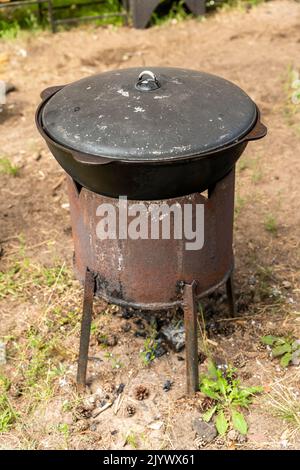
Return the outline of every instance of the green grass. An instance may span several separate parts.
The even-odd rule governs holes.
[[[299,126],[300,118],[300,75],[298,69],[291,65],[290,65],[285,76],[284,89],[286,97],[285,98],[285,102],[283,110],[286,121],[287,124],[291,127],[299,134],[300,132],[300,124]]]
[[[119,356],[116,355],[110,352],[106,352],[104,355],[104,357],[110,361],[112,369],[120,369],[123,367],[123,363],[120,360]]]
[[[176,21],[177,22],[185,20],[189,16],[191,16],[185,6],[184,0],[180,0],[177,2],[170,0],[168,0],[161,3],[158,7],[153,13],[150,22],[151,25],[160,25],[164,23],[172,22]]]
[[[273,305],[277,304],[280,307],[283,301],[283,297],[280,290],[276,288],[278,282],[271,266],[263,266],[257,265],[255,275],[257,282],[256,289],[256,293],[259,297],[261,301],[272,301]]]
[[[42,24],[39,24],[37,18],[36,14],[37,10],[37,6],[31,6],[33,7],[19,8],[13,9],[9,8],[1,10],[0,15],[0,38],[7,39],[13,39],[17,37],[21,30],[28,30],[32,32],[38,31],[42,28]]]
[[[239,172],[243,172],[247,169],[249,169],[249,163],[246,158],[243,158],[239,160],[237,164],[237,168]]]
[[[9,362],[15,364],[15,368],[13,382],[19,384],[19,394],[26,399],[26,409],[23,413],[27,414],[34,410],[39,403],[45,403],[53,396],[57,379],[65,374],[64,361],[70,354],[64,344],[65,334],[57,330],[51,331],[47,331],[43,323],[38,327],[30,327],[22,333],[22,337],[15,338],[9,346]],[[43,333],[38,330],[45,330]]]
[[[235,217],[238,217],[243,209],[244,209],[247,203],[247,200],[244,198],[238,195],[237,195],[235,203],[234,211],[235,215]]]
[[[125,441],[127,445],[130,445],[133,449],[137,449],[138,447],[138,440],[136,435],[133,431],[129,431],[127,435],[126,436]]]
[[[38,9],[36,5],[24,8],[8,9],[0,11],[0,38],[8,39],[12,39],[18,36],[21,31],[26,30],[32,32],[36,32],[49,27],[46,6],[41,22],[38,21]],[[80,6],[89,1],[87,0],[76,0],[76,4],[69,0],[53,0],[53,7],[71,6],[62,9],[60,8],[54,11],[54,15],[55,19],[62,19],[71,17],[79,18],[83,16],[92,16],[121,11],[121,3],[117,0],[105,0],[101,3],[97,5]],[[119,17],[113,17],[106,19],[101,19],[95,20],[95,25],[103,25],[112,24],[117,26],[123,24],[123,19]],[[68,29],[73,26],[67,25],[61,25],[57,29]]]
[[[263,178],[263,174],[261,166],[261,157],[257,155],[255,156],[246,155],[238,162],[237,167],[238,172],[241,173],[246,172],[246,169],[250,171],[251,178],[251,182],[254,184],[258,184]]]
[[[21,260],[13,260],[6,269],[0,272],[0,299],[7,297],[31,299],[34,292],[37,293],[42,290],[55,287],[62,292],[67,289],[71,281],[70,273],[65,267],[59,265],[48,267],[31,263],[30,258],[24,258]]]
[[[226,0],[228,1],[213,0],[212,2],[208,2],[208,4],[211,4],[216,5],[218,9],[224,10],[226,11],[232,9],[238,9],[244,11],[250,7],[255,7],[262,3],[263,3],[268,0]]]
[[[13,365],[14,374],[11,379],[20,391],[20,395],[26,398],[26,409],[24,413],[30,413],[40,403],[44,403],[52,397],[59,378],[66,373],[65,361],[75,359],[74,341],[68,341],[79,333],[80,323],[78,292],[73,286],[71,273],[63,265],[45,266],[31,263],[29,259],[24,258],[20,260],[12,260],[0,274],[0,301],[8,298],[15,302],[24,301],[33,304],[38,311],[38,316],[32,325],[26,328],[15,337],[7,339],[7,359],[9,364]],[[0,419],[3,413],[3,422],[12,423],[14,415],[7,394],[1,394]]]
[[[0,174],[4,174],[9,175],[14,177],[18,176],[19,172],[19,167],[15,165],[13,165],[9,159],[5,157],[1,157],[0,160]],[[0,26],[1,28],[1,23]]]
[[[251,177],[251,180],[253,184],[258,184],[263,178],[263,174],[262,170],[258,168],[259,169],[254,170]]]
[[[158,344],[156,340],[157,333],[155,330],[152,335],[144,340],[143,348],[140,354],[143,364],[148,365],[155,359],[156,355],[155,355]]]
[[[265,217],[264,222],[264,226],[266,231],[273,235],[277,235],[278,229],[278,224],[275,217],[271,214],[269,214]]]
[[[31,32],[36,32],[49,27],[47,16],[47,11],[45,6],[43,17],[39,23],[38,18],[38,9],[36,5],[28,7],[2,10],[0,13],[0,38],[9,39],[16,38],[20,32],[26,30]],[[53,0],[54,7],[60,7],[70,5],[66,8],[59,8],[54,11],[55,19],[62,19],[72,17],[94,16],[106,13],[122,12],[122,5],[120,0],[103,0],[103,2],[97,5],[79,6],[87,2],[87,0],[76,0],[76,4],[68,0]],[[178,22],[192,16],[185,4],[183,0],[164,0],[158,6],[152,15],[149,25],[159,25],[173,21]],[[206,7],[207,13],[220,9],[227,9],[238,8],[244,10],[250,6],[255,6],[265,0],[206,0]],[[115,16],[105,19],[100,19],[94,20],[94,25],[104,25],[111,24],[115,26],[121,26],[124,22],[123,18]],[[72,24],[58,25],[58,30],[63,30],[71,28]]]
[[[62,447],[64,450],[68,449],[68,445],[70,434],[70,428],[68,424],[66,423],[61,423],[57,425],[57,429],[59,433],[63,436],[64,444]]]
[[[16,421],[18,417],[17,413],[14,409],[9,399],[8,395],[8,391],[10,386],[10,382],[4,375],[0,374],[0,433],[8,432],[13,425]]]
[[[202,415],[202,419],[206,422],[210,422],[214,416],[217,431],[220,435],[224,435],[232,427],[242,434],[246,435],[248,431],[248,426],[243,413],[243,409],[248,409],[252,402],[253,396],[263,391],[261,387],[246,387],[242,386],[239,380],[236,376],[236,370],[229,366],[221,370],[210,359],[207,373],[202,376],[200,380],[200,391],[207,397],[212,400],[212,406]]]
[[[290,435],[299,436],[300,432],[300,403],[298,395],[295,392],[297,388],[289,387],[282,383],[278,382],[273,386],[271,391],[267,397],[267,409],[275,416],[283,420],[287,424],[288,430]]]
[[[288,367],[289,364],[294,362],[296,363],[300,361],[300,346],[295,337],[289,336],[284,337],[280,336],[266,335],[261,338],[261,342],[271,348],[273,358],[280,358],[280,365],[283,367]]]

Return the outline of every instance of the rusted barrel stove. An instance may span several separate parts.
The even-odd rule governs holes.
[[[75,252],[74,267],[78,278],[85,283],[85,289],[78,372],[78,383],[83,387],[85,383],[93,298],[95,294],[115,304],[151,311],[183,305],[185,314],[187,376],[188,393],[196,390],[198,385],[196,300],[226,283],[230,310],[235,313],[232,278],[233,264],[232,242],[234,197],[234,166],[249,141],[261,138],[267,133],[260,121],[258,108],[244,92],[233,84],[219,77],[204,73],[176,68],[152,68],[148,70],[134,68],[100,74],[83,79],[70,85],[49,88],[42,93],[42,102],[37,111],[36,118],[37,126],[54,156],[68,174],[68,185]]]

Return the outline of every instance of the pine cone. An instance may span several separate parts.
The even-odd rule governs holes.
[[[22,381],[18,381],[20,382],[12,383],[10,386],[9,391],[10,395],[14,398],[18,398],[22,396],[24,388],[24,384]]]
[[[201,412],[205,412],[206,411],[215,405],[215,400],[211,398],[207,397],[205,397],[200,404],[200,406],[199,407]]]
[[[242,368],[246,365],[246,361],[243,355],[241,353],[234,358],[233,363],[234,367],[238,368]]]
[[[135,406],[131,405],[127,405],[126,410],[126,412],[128,416],[129,417],[133,416],[136,412],[136,410]]]
[[[262,343],[259,342],[256,346],[256,349],[259,351],[265,351],[266,349],[266,345]]]
[[[140,401],[145,399],[148,398],[149,394],[149,390],[143,385],[139,385],[135,390],[135,396],[137,400],[141,400]]]
[[[201,437],[196,437],[195,441],[194,439],[194,444],[197,449],[199,449],[204,448],[207,444],[207,442]]]
[[[251,378],[252,377],[252,373],[251,373],[247,371],[243,372],[240,375],[243,380],[247,380]]]

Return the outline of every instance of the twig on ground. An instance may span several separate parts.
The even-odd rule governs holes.
[[[92,413],[92,417],[95,418],[100,414],[112,406],[113,403],[111,402],[109,402],[107,403],[99,409],[95,409]]]

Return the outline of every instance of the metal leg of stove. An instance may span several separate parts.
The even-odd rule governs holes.
[[[234,317],[237,315],[237,311],[236,307],[234,289],[233,276],[232,272],[231,274],[226,282],[226,290],[228,302],[228,305],[230,316]]]
[[[197,322],[196,291],[196,282],[194,281],[190,284],[185,284],[184,289],[184,294],[183,298],[184,310],[185,339],[186,359],[187,390],[187,394],[191,395],[198,390],[199,386],[198,359],[198,349],[197,326]]]
[[[80,345],[78,362],[77,375],[77,385],[78,391],[84,391],[86,384],[86,378],[88,359],[88,353],[89,347],[91,326],[92,318],[93,306],[93,302],[95,286],[95,280],[93,272],[88,269],[87,268],[85,276],[84,291],[83,309],[81,326],[80,341]]]

